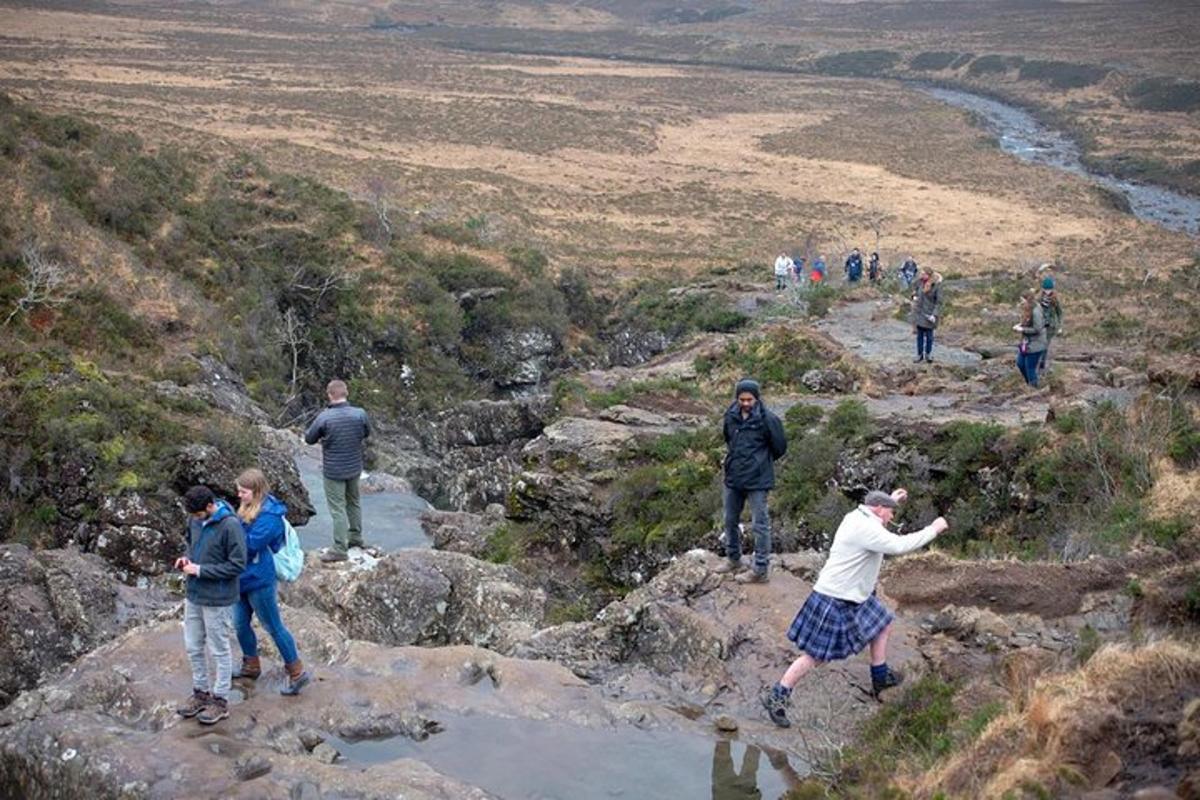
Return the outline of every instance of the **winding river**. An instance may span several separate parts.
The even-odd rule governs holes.
[[[963,91],[938,87],[920,86],[921,90],[943,102],[975,113],[997,139],[1001,149],[1024,160],[1057,168],[1086,178],[1126,198],[1134,215],[1172,230],[1185,232],[1193,236],[1200,235],[1200,200],[1168,189],[1122,179],[1089,170],[1082,161],[1080,149],[1069,137],[1042,124],[1026,111],[993,99]]]

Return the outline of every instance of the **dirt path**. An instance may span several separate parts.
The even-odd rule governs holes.
[[[890,300],[858,300],[830,310],[830,314],[816,325],[816,329],[824,332],[852,353],[872,364],[894,367],[912,362],[915,354],[915,338],[910,325],[895,318],[895,304]],[[934,368],[939,364],[978,369],[983,359],[979,354],[965,350],[946,341],[945,337],[935,335],[933,354]]]

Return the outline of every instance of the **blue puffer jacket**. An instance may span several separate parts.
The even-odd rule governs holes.
[[[239,590],[243,594],[274,584],[277,580],[272,552],[276,552],[284,545],[284,517],[287,511],[286,505],[272,495],[267,495],[259,514],[250,525],[242,523],[245,534],[247,553],[247,565],[240,576]]]

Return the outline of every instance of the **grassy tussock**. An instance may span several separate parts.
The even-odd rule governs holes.
[[[1110,646],[1101,649],[1084,666],[1072,672],[1045,678],[1035,683],[1026,698],[1017,698],[1017,708],[993,720],[978,740],[935,769],[910,782],[909,789],[915,797],[1003,797],[1007,793],[1044,792],[1057,797],[1111,778],[1111,770],[1122,744],[1117,734],[1120,722],[1129,708],[1158,708],[1173,716],[1183,710],[1171,707],[1180,689],[1200,683],[1200,653],[1192,646],[1176,640],[1165,640],[1142,647]]]

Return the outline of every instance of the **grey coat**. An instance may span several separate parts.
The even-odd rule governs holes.
[[[1048,345],[1047,324],[1044,312],[1039,303],[1034,303],[1033,307],[1031,324],[1027,326],[1021,325],[1020,330],[1026,344],[1026,353],[1039,353],[1045,351]]]
[[[911,321],[913,325],[919,328],[930,329],[936,328],[941,316],[942,305],[940,284],[942,279],[940,275],[935,272],[929,292],[925,291],[920,281],[914,282],[915,292],[912,303]]]
[[[320,413],[306,431],[304,440],[309,444],[315,444],[319,441],[322,446],[323,476],[332,480],[346,480],[359,477],[363,470],[363,443],[371,434],[368,416],[362,409],[343,402],[331,405]]]

